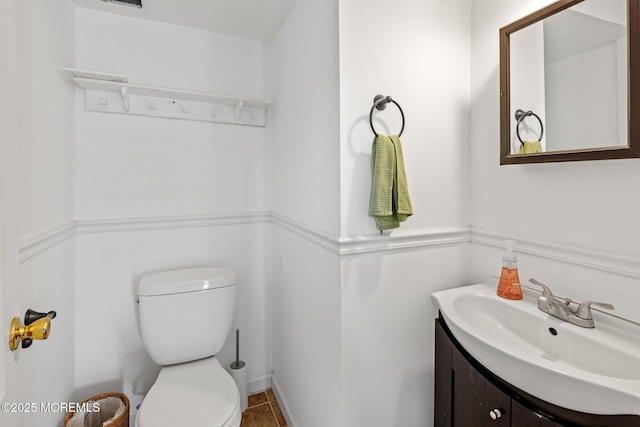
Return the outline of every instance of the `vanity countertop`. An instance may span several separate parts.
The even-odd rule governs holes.
[[[594,311],[595,329],[579,327],[551,316],[539,310],[537,304],[539,292],[523,287],[524,300],[514,301],[497,297],[495,279],[484,283],[441,291],[431,294],[431,300],[437,307],[453,335],[470,354],[488,369],[504,380],[538,398],[572,410],[605,415],[616,414],[629,414],[640,415],[640,325]]]

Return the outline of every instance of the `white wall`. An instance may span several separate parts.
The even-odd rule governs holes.
[[[270,193],[267,156],[268,148],[264,128],[222,125],[179,120],[158,119],[87,112],[83,110],[82,91],[78,91],[78,181],[76,214],[79,219],[171,215],[180,214],[263,211],[269,209]],[[77,51],[78,68],[127,75],[133,83],[261,99],[270,97],[269,86],[265,84],[270,47],[262,43],[176,26],[120,16],[78,8]]]
[[[340,170],[339,99],[339,83],[337,1],[299,0],[272,43],[274,104],[273,109],[273,213],[275,224],[273,228],[274,290],[274,349],[273,385],[280,402],[293,418],[287,420],[290,426],[319,427],[340,425],[340,263],[337,254],[330,249],[339,231]]]
[[[417,426],[431,425],[433,419],[434,321],[438,313],[428,297],[430,293],[468,283],[467,264],[469,257],[469,243],[456,242],[424,247],[346,256],[342,260],[342,360],[343,426],[356,427]]]
[[[73,89],[59,69],[74,63],[74,8],[70,1],[62,1],[58,4],[37,0],[18,3],[18,53],[20,94],[18,108],[18,119],[20,146],[20,168],[21,220],[20,227],[22,239],[47,229],[68,223],[73,217],[73,175],[74,117],[69,107],[73,105]]]
[[[640,237],[636,219],[640,213],[640,204],[635,196],[640,190],[640,171],[636,160],[622,160],[499,166],[499,90],[497,29],[543,6],[542,1],[511,2],[507,0],[482,0],[474,3],[471,58],[472,105],[471,112],[471,184],[472,236],[474,251],[471,271],[474,281],[481,281],[498,272],[502,250],[497,248],[503,238],[514,237],[519,242],[521,280],[525,282],[532,276],[547,284],[558,294],[577,300],[597,300],[613,303],[616,314],[639,321],[637,302],[640,297],[640,266],[637,242]]]
[[[547,99],[546,130],[550,138],[549,150],[576,149],[616,145],[620,142],[626,145],[626,128],[623,135],[619,135],[619,124],[618,75],[618,42],[613,42],[583,53],[549,63],[545,67]],[[626,111],[620,111],[623,117],[627,117]],[[598,124],[595,126],[585,126],[585,124]],[[626,86],[626,76],[622,85]],[[625,102],[627,97],[625,90],[624,95]]]
[[[84,111],[82,90],[77,90],[76,215],[78,222],[77,253],[77,317],[92,322],[79,322],[76,332],[76,385],[79,398],[110,390],[124,390],[132,399],[132,409],[138,404],[154,380],[157,369],[146,355],[139,333],[135,295],[138,281],[143,274],[173,268],[204,265],[226,265],[236,269],[239,278],[235,327],[241,329],[241,358],[247,362],[251,391],[268,387],[272,368],[270,270],[264,263],[269,259],[269,218],[271,189],[268,129],[261,128],[90,112]],[[270,99],[269,72],[270,47],[266,44],[192,29],[77,8],[77,68],[127,75],[133,83],[261,99]],[[235,333],[231,335],[219,358],[227,365],[233,356]]]
[[[18,261],[18,254],[16,249],[18,240],[18,231],[17,192],[15,186],[8,184],[14,182],[17,171],[16,165],[18,156],[17,138],[18,132],[18,117],[15,106],[18,98],[17,71],[17,30],[16,7],[15,2],[1,2],[0,7],[0,91],[5,95],[0,98],[0,241],[0,294],[2,298],[1,308],[4,313],[15,311],[19,313],[20,307],[9,302],[13,292],[17,291]],[[0,400],[4,398],[6,386],[6,374],[5,361],[10,355],[9,349],[5,347],[0,353]],[[11,321],[3,315],[0,319],[0,328],[5,331]],[[3,423],[8,423],[6,414],[1,414],[0,419]],[[15,373],[11,379],[15,380]]]
[[[468,186],[469,143],[478,143],[468,130],[470,68],[469,64],[471,1],[449,2],[408,0],[399,2],[348,0],[340,2],[341,217],[342,263],[342,426],[356,427],[387,426],[424,426],[432,422],[433,380],[433,321],[438,314],[428,298],[431,292],[468,283],[467,269],[470,214]],[[375,94],[390,95],[401,105],[406,119],[402,140],[409,187],[414,213],[399,229],[380,238],[373,219],[368,215],[371,146],[373,135],[368,118]],[[375,114],[375,128],[379,133],[395,134],[401,129],[400,117],[394,104]]]
[[[288,415],[287,424],[294,427],[341,426],[341,397],[343,390],[341,379],[342,356],[341,351],[341,327],[340,260],[337,254],[280,225],[275,225],[273,232],[273,254],[276,262],[273,268],[273,303],[274,340],[273,347],[273,387],[279,402]]]
[[[299,0],[273,41],[273,81],[274,105],[271,110],[273,115],[273,210],[276,214],[301,221],[322,230],[334,233],[339,230],[340,177],[340,160],[339,156],[340,136],[338,132],[339,106],[337,0],[331,0],[325,5],[315,5],[307,0]]]
[[[15,316],[22,319],[27,308],[43,311],[56,310],[59,315],[53,320],[48,341],[35,341],[30,348],[9,352],[7,346],[3,345],[4,370],[7,374],[5,402],[65,402],[71,399],[74,383],[74,353],[75,337],[73,333],[75,323],[73,217],[74,116],[73,112],[74,94],[72,86],[59,72],[59,68],[74,64],[74,5],[69,1],[52,2],[32,0],[12,3],[2,10],[12,22],[9,26],[8,43],[2,47],[3,65],[16,74],[7,81],[16,88],[12,114],[3,115],[3,125],[16,130],[14,134],[3,134],[11,139],[4,142],[2,155],[15,162],[12,174],[3,175],[4,190],[13,196],[3,199],[12,203],[3,207],[4,225],[14,227],[7,237],[3,262],[6,271],[15,269],[14,281],[4,283],[4,297],[3,325]],[[63,412],[39,412],[32,414],[3,414],[3,424],[14,426],[62,425]],[[3,61],[15,54],[13,63]]]
[[[348,235],[376,233],[374,220],[368,216],[370,184],[370,155],[373,136],[368,119],[374,96],[380,94],[392,96],[403,108],[406,124],[402,139],[409,189],[415,214],[400,229],[417,230],[434,227],[467,225],[469,221],[467,197],[468,173],[469,40],[470,2],[466,1],[445,4],[441,2],[406,0],[399,5],[380,1],[347,0],[340,2],[341,178],[341,235]],[[393,135],[401,129],[400,117],[394,105],[390,105],[385,111],[374,114],[376,131]]]

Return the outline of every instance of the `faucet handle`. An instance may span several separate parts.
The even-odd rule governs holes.
[[[576,317],[587,320],[591,320],[592,318],[591,305],[596,306],[607,309],[612,310],[615,308],[611,304],[592,301],[585,301],[580,304],[575,314]]]
[[[542,287],[543,291],[542,292],[542,296],[538,298],[544,301],[550,300],[554,297],[550,288],[545,285],[537,280],[533,278],[530,278],[529,281],[531,283],[539,286]]]

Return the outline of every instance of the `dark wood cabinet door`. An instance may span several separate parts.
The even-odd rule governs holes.
[[[458,350],[454,347],[452,350],[452,367],[453,379],[451,412],[452,410],[452,427],[484,427],[484,420],[488,412],[485,407],[485,400],[486,380],[483,375],[474,368]]]
[[[640,415],[595,415],[574,411],[556,406],[528,394],[507,383],[484,368],[468,354],[464,350],[449,331],[443,319],[438,318],[435,325],[436,333],[434,420],[434,427],[572,427],[576,426],[591,427],[640,427]],[[501,415],[497,417],[496,408]],[[565,421],[560,423],[556,419]]]
[[[451,427],[451,390],[453,382],[452,377],[451,361],[452,343],[444,330],[437,320],[435,326],[435,370],[434,374],[435,378],[434,415],[434,427]]]
[[[542,427],[542,416],[529,409],[522,405],[516,400],[512,400],[512,427]]]
[[[490,382],[486,380],[485,397],[484,427],[509,427],[512,425],[511,420],[512,416],[511,397],[500,390]]]
[[[549,419],[543,417],[542,420],[542,427],[569,427],[564,424],[560,424]]]
[[[512,402],[512,420],[511,427],[568,427],[563,424],[560,424],[551,420],[537,412],[527,408],[514,399]]]

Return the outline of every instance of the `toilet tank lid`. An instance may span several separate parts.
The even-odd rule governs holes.
[[[138,287],[138,296],[154,296],[198,291],[226,287],[231,286],[236,284],[236,274],[233,269],[226,267],[197,267],[164,271],[145,275],[140,280]]]

